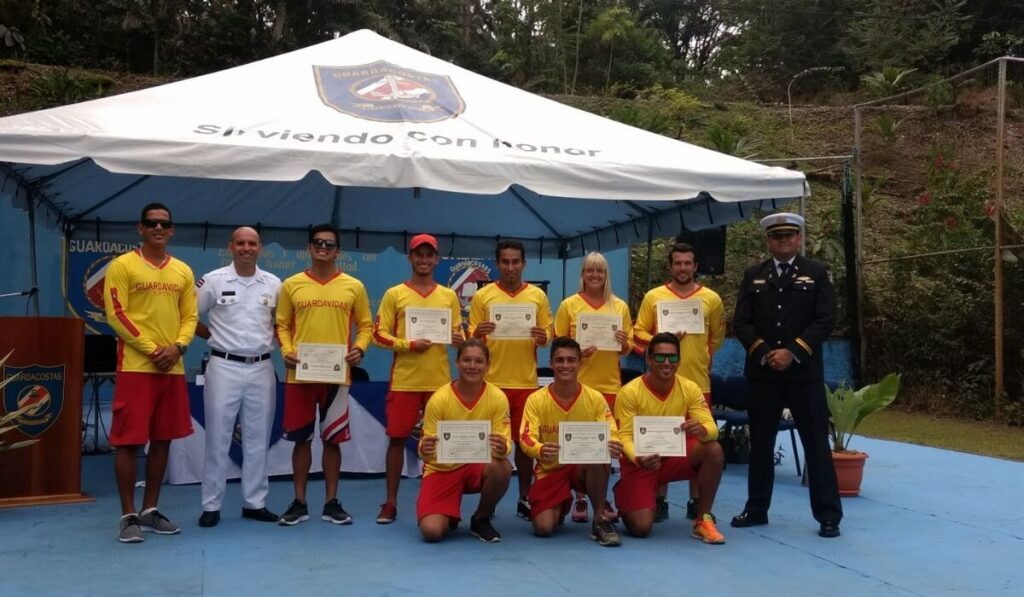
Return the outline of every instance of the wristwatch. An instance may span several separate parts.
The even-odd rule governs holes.
[[[183,356],[186,354],[187,350],[187,345],[180,343],[175,343],[175,345],[179,351],[180,355]]]

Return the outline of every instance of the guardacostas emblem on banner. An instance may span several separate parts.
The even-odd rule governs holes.
[[[37,437],[46,431],[58,420],[64,404],[65,365],[41,366],[37,365],[23,366],[5,366],[2,374],[4,379],[17,375],[19,376],[3,388],[3,405],[5,414],[33,404],[41,404],[40,409],[33,411],[29,411],[13,421],[18,430],[30,437]]]
[[[313,66],[319,96],[325,104],[345,114],[369,120],[383,122],[414,122],[423,123],[436,122],[456,117],[464,111],[465,103],[449,76],[435,74],[404,68],[385,61],[378,61],[370,64],[345,67]]]

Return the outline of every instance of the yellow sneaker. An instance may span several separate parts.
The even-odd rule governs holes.
[[[709,514],[704,514],[703,516],[695,520],[693,524],[693,530],[691,535],[693,538],[702,540],[705,544],[725,544],[725,537],[717,530],[713,517]]]

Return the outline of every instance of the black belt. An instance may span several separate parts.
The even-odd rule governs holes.
[[[267,353],[257,356],[243,356],[235,355],[216,350],[211,351],[212,356],[246,364],[250,364],[267,360],[271,358],[271,353]]]

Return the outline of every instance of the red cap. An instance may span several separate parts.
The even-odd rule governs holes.
[[[409,247],[410,253],[420,246],[426,244],[433,248],[436,253],[438,250],[438,242],[434,236],[427,234],[418,234],[412,238]]]

